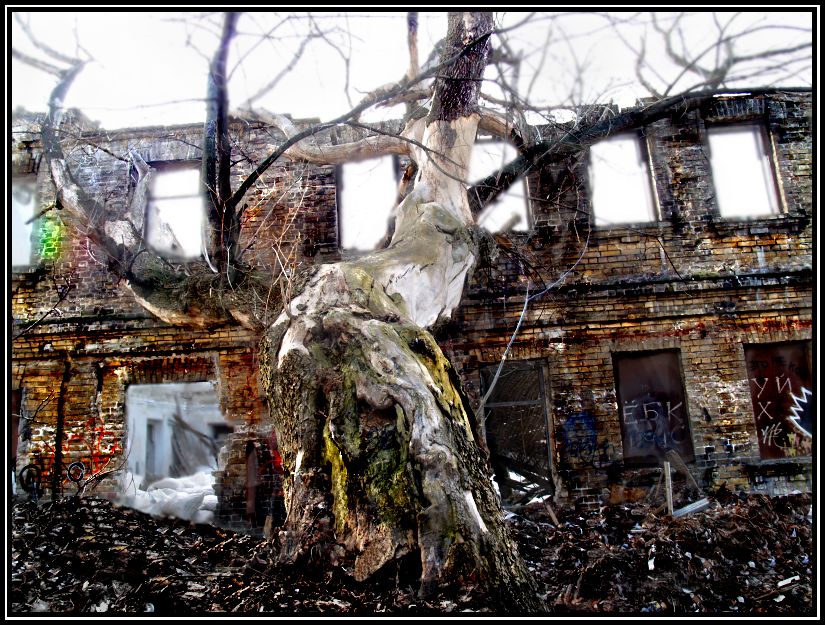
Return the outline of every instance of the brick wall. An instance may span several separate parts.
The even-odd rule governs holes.
[[[500,360],[523,308],[527,276],[531,279],[531,295],[542,289],[535,267],[547,285],[575,264],[575,270],[562,283],[531,303],[507,359],[542,360],[547,373],[548,415],[557,501],[599,506],[621,487],[649,489],[661,475],[658,466],[636,467],[625,462],[613,354],[677,349],[686,396],[686,407],[695,459],[687,465],[702,488],[728,488],[780,493],[811,488],[811,455],[775,460],[761,460],[751,389],[742,345],[753,343],[777,343],[812,340],[812,264],[810,99],[806,96],[778,94],[762,98],[720,98],[714,106],[676,120],[665,120],[645,129],[662,221],[591,229],[583,217],[589,210],[584,158],[531,175],[532,211],[538,227],[533,233],[511,236],[512,247],[521,251],[524,262],[506,253],[475,275],[453,324],[439,336],[477,402],[480,395],[479,369]],[[767,123],[776,153],[775,165],[784,207],[781,214],[750,220],[724,220],[719,216],[706,149],[706,123],[756,120]]]
[[[82,227],[53,207],[33,225],[32,265],[12,274],[12,306],[14,326],[12,387],[23,391],[21,411],[26,417],[16,462],[17,470],[29,463],[40,465],[46,496],[51,496],[51,474],[56,455],[64,468],[74,461],[82,461],[89,471],[97,473],[124,466],[126,390],[130,384],[211,381],[216,385],[222,413],[234,430],[222,452],[216,490],[223,495],[217,515],[227,525],[256,528],[261,523],[245,515],[246,453],[250,441],[266,457],[271,439],[266,417],[267,407],[259,384],[256,361],[258,336],[234,325],[207,330],[170,326],[150,316],[109,272],[103,254],[83,236]],[[260,267],[276,267],[272,244],[278,242],[291,272],[308,263],[338,258],[334,168],[290,163],[273,167],[249,194],[241,244],[250,246],[249,258]],[[76,179],[91,192],[103,211],[124,212],[135,180],[125,156],[134,149],[148,162],[199,159],[200,126],[120,130],[102,136],[93,130],[84,133],[75,150],[69,149]],[[39,170],[39,119],[29,116],[16,125],[12,146],[18,172],[38,178],[38,202],[45,207],[55,202],[45,171]],[[250,171],[252,161],[274,147],[279,137],[260,127],[234,126],[239,177]],[[120,488],[115,475],[96,486],[97,495],[115,496]],[[70,495],[75,488],[62,473],[59,489]],[[263,489],[277,489],[270,466]]]
[[[528,178],[535,229],[511,235],[511,250],[476,271],[454,320],[437,334],[476,403],[480,395],[479,368],[499,362],[522,309],[528,277],[532,295],[576,266],[563,282],[532,302],[508,358],[541,361],[545,379],[552,480],[557,501],[597,506],[616,493],[649,488],[659,476],[658,467],[626,464],[613,363],[615,353],[673,350],[678,356],[694,458],[687,466],[703,489],[721,486],[771,492],[811,488],[811,456],[762,460],[743,345],[812,339],[811,104],[809,96],[778,94],[758,98],[722,98],[706,110],[655,123],[645,130],[662,220],[630,227],[590,228],[586,159],[546,168]],[[256,368],[257,336],[232,326],[209,331],[169,326],[149,316],[108,272],[101,254],[82,235],[82,229],[53,208],[34,224],[32,266],[12,275],[13,348],[12,386],[23,391],[23,413],[33,418],[18,450],[17,468],[35,460],[49,472],[59,434],[62,465],[78,459],[97,470],[123,462],[125,393],[129,383],[214,381],[223,413],[235,429],[221,455],[219,520],[232,527],[260,527],[260,518],[246,509],[249,485],[271,491],[280,487],[270,467],[277,459]],[[294,267],[339,259],[335,168],[285,162],[272,168],[246,197],[242,242],[259,268],[277,267],[271,245],[277,240]],[[783,213],[751,220],[724,220],[719,216],[706,149],[706,123],[763,121],[770,132]],[[75,152],[75,176],[92,190],[103,211],[124,211],[134,181],[124,154],[136,149],[147,162],[198,159],[201,127],[184,126],[87,133]],[[16,125],[12,144],[16,175],[37,175],[41,206],[54,202],[44,171],[40,170],[37,118]],[[236,182],[282,138],[262,125],[233,125]],[[337,129],[318,138],[330,142],[347,141],[353,131]],[[100,493],[115,494],[118,485],[112,479],[99,486]],[[251,482],[247,474],[252,466],[260,474]]]

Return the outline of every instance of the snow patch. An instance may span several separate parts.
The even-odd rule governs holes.
[[[212,474],[213,468],[201,467],[199,471],[191,475],[177,478],[165,477],[150,484],[144,491],[141,487],[142,477],[128,473],[123,483],[128,485],[127,490],[116,499],[117,504],[135,509],[153,516],[181,518],[198,523],[212,523],[217,505],[217,497],[214,491],[215,478]]]

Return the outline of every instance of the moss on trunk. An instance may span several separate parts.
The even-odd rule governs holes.
[[[283,318],[262,344],[261,369],[288,474],[285,486],[288,517],[278,536],[283,561],[296,562],[311,560],[345,565],[358,580],[366,579],[392,562],[409,567],[411,553],[420,564],[421,591],[426,594],[453,583],[476,583],[515,610],[533,612],[543,609],[536,586],[520,557],[503,521],[489,466],[473,438],[465,397],[448,362],[430,333],[402,319],[376,319],[358,306],[341,306],[342,299],[331,298],[332,307],[317,301],[310,314],[294,319]],[[284,327],[302,325],[301,342],[286,344]],[[339,274],[329,271],[327,281],[346,287]],[[318,292],[329,295],[329,285],[318,285]]]

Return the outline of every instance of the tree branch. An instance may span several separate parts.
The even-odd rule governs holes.
[[[725,90],[707,90],[686,93],[669,97],[648,105],[631,109],[616,116],[585,127],[574,127],[557,137],[538,142],[524,148],[521,154],[502,168],[473,185],[469,190],[471,211],[476,215],[520,178],[540,167],[559,162],[584,150],[596,142],[610,137],[629,129],[638,128],[676,113],[685,114],[712,101],[715,96],[725,93]],[[783,89],[748,89],[754,95],[777,92]],[[786,89],[792,91],[802,89]]]
[[[234,252],[239,234],[239,225],[235,216],[234,205],[229,202],[231,195],[231,150],[228,127],[228,99],[226,66],[230,43],[234,36],[238,13],[230,12],[225,15],[220,43],[210,64],[207,87],[207,112],[204,128],[201,178],[202,190],[207,200],[209,231],[204,252],[217,260],[216,264],[222,280],[230,282],[234,279]]]

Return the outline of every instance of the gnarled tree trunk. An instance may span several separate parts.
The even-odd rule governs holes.
[[[318,556],[352,567],[357,580],[366,579],[391,561],[420,562],[421,589],[427,593],[443,583],[472,579],[515,610],[537,611],[541,606],[536,587],[505,527],[488,466],[473,436],[472,415],[453,369],[426,328],[449,316],[459,302],[465,279],[475,260],[475,244],[469,227],[472,223],[464,181],[478,123],[475,105],[489,47],[490,15],[451,15],[446,59],[454,58],[437,83],[435,101],[422,140],[426,149],[414,154],[420,168],[415,187],[398,209],[395,233],[389,247],[355,261],[321,266],[312,272],[280,318],[267,332],[262,345],[261,369],[287,475],[285,482],[287,518],[279,533],[282,560],[292,562]]]
[[[281,561],[301,564],[312,560],[351,568],[356,579],[365,580],[395,561],[415,571],[426,594],[443,584],[467,582],[479,586],[510,611],[537,612],[544,606],[503,520],[490,469],[473,434],[472,413],[452,367],[427,329],[450,316],[459,303],[466,278],[475,263],[476,246],[466,188],[469,159],[479,122],[477,103],[481,80],[487,64],[492,21],[489,13],[450,14],[449,30],[429,117],[409,124],[405,132],[413,141],[407,149],[419,168],[415,186],[397,210],[395,229],[390,246],[357,260],[319,266],[291,285],[292,291],[278,320],[265,330],[261,345],[261,371],[287,475],[285,482],[287,520],[277,533]],[[145,188],[153,172],[133,153],[140,178],[126,220],[106,220],[105,213],[72,179],[56,135],[57,120],[44,126],[44,144],[60,203],[87,223],[87,236],[107,251],[113,271],[123,276],[140,304],[168,323],[206,326],[247,319],[239,298],[223,297],[222,287],[230,280],[236,293],[247,287],[235,277],[233,249],[238,202],[255,177],[250,175],[232,196],[226,186],[226,150],[218,140],[225,107],[211,106],[205,127],[204,158],[204,187],[215,192],[208,198],[210,226],[230,239],[207,238],[206,249],[217,262],[218,275],[197,276],[218,293],[217,300],[190,294],[186,288],[193,277],[167,273],[164,261],[139,245]],[[225,100],[226,92],[211,85],[226,80],[222,69],[235,18],[230,17],[210,72],[210,97]],[[54,116],[80,64],[61,74],[49,107]],[[256,176],[277,158],[274,153],[259,165]],[[384,149],[398,150],[400,142],[384,142]],[[286,143],[301,148],[295,136]]]

